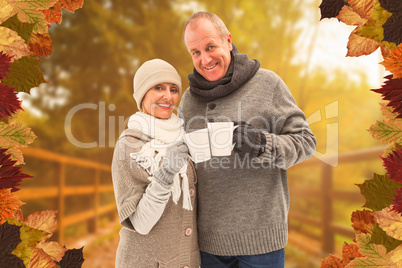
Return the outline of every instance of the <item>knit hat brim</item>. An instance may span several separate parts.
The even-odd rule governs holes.
[[[162,60],[156,59],[147,62],[142,65],[138,70],[134,78],[134,91],[133,95],[135,100],[137,104],[138,110],[141,110],[142,101],[147,92],[154,86],[158,84],[165,83],[172,83],[178,86],[180,95],[182,90],[181,82],[181,78],[173,66]]]

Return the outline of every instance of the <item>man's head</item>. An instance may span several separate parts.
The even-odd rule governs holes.
[[[231,37],[230,33],[220,18],[215,14],[207,12],[197,12],[190,17],[184,26],[183,35],[183,39],[186,46],[191,55],[195,69],[208,81],[216,81],[222,78],[226,73],[230,64],[231,58],[230,52],[232,51]]]

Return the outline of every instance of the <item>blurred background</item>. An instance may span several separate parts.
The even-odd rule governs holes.
[[[305,113],[311,128],[318,140],[316,155],[311,160],[288,169],[291,195],[289,242],[286,251],[286,267],[319,267],[319,261],[330,253],[339,254],[343,243],[353,243],[353,233],[350,220],[351,212],[362,209],[364,202],[357,185],[373,177],[373,172],[384,174],[379,156],[385,148],[372,138],[367,129],[380,117],[380,95],[370,91],[381,86],[385,72],[379,63],[382,59],[379,52],[357,58],[346,58],[348,37],[353,28],[333,19],[320,20],[319,0],[266,0],[262,1],[184,0],[85,0],[83,8],[74,13],[64,12],[62,25],[51,24],[50,31],[54,52],[39,64],[48,83],[31,90],[31,95],[20,93],[25,112],[21,113],[18,121],[32,128],[38,137],[24,152],[26,165],[21,168],[34,178],[24,180],[20,191],[16,193],[25,204],[22,208],[25,217],[35,211],[58,210],[58,230],[52,238],[71,247],[84,247],[84,267],[113,267],[115,249],[117,245],[119,228],[110,175],[110,164],[116,139],[124,128],[130,115],[136,112],[136,105],[132,96],[133,91],[132,80],[136,70],[144,61],[160,57],[175,66],[183,79],[183,89],[188,87],[187,75],[193,70],[191,58],[182,41],[182,29],[187,18],[195,11],[204,10],[216,13],[225,22],[240,53],[246,53],[252,59],[258,59],[262,67],[276,72],[287,84],[300,107]]]

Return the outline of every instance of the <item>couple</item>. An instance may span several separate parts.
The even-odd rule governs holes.
[[[183,95],[179,109],[179,117],[172,113],[181,96],[181,78],[173,66],[162,60],[156,59],[145,62],[138,70],[134,78],[134,95],[139,111],[130,117],[127,128],[121,135],[116,145],[112,165],[112,174],[119,217],[122,226],[116,257],[116,267],[138,268],[157,267],[204,267],[208,268],[229,267],[284,267],[284,248],[287,242],[287,219],[289,203],[286,169],[311,157],[315,153],[316,140],[307,123],[304,114],[297,106],[289,90],[282,80],[273,72],[260,68],[259,62],[239,53],[231,41],[231,35],[219,17],[210,12],[197,12],[190,17],[184,27],[183,40],[193,60],[194,70],[189,76],[190,87]],[[236,144],[232,155],[225,160],[230,162],[231,168],[220,168],[207,162],[195,164],[189,159],[187,147],[183,141],[185,130],[189,132],[206,127],[207,122],[223,120],[235,121],[238,126],[234,131],[233,140]],[[248,161],[253,162],[252,168],[244,163]]]

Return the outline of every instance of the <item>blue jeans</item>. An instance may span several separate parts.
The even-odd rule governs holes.
[[[230,256],[219,256],[204,252],[201,251],[201,268],[284,268],[285,260],[285,249],[281,249],[276,251],[258,255],[252,255]]]

